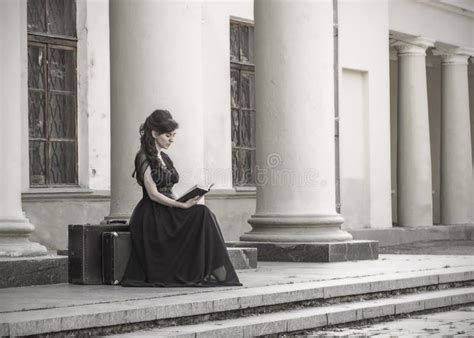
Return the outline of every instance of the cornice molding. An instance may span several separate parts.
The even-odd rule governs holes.
[[[459,6],[442,1],[438,0],[417,0],[417,2],[430,6],[431,6],[450,12],[470,18],[474,18],[474,10]]]

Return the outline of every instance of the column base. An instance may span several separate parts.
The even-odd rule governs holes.
[[[47,248],[38,243],[30,241],[27,236],[23,237],[3,236],[0,239],[0,257],[24,257],[39,256],[43,256],[47,254]]]
[[[378,260],[378,241],[371,241],[361,240],[359,241],[335,242],[303,243],[267,242],[226,242],[228,247],[253,247],[257,248],[258,261],[298,262],[335,262],[365,260]]]
[[[105,219],[101,221],[100,224],[120,223],[128,223],[130,219],[130,215],[125,215],[121,214],[123,215],[110,215],[103,218]]]
[[[352,235],[345,231],[340,229],[340,227],[344,220],[338,213],[334,215],[252,215],[248,222],[254,229],[240,237],[240,241],[261,242],[301,242],[305,243],[312,242],[342,242],[352,240]]]
[[[34,231],[34,226],[29,223],[27,219],[4,219],[0,221],[0,257],[21,257],[42,256],[47,254],[47,248],[40,244],[35,242],[31,242],[28,237],[30,233]]]

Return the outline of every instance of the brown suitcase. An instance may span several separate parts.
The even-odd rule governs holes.
[[[104,232],[102,236],[102,275],[104,284],[116,285],[119,284],[125,272],[132,248],[130,232]]]
[[[110,223],[112,224],[93,225],[89,224],[69,225],[68,232],[68,277],[69,283],[82,284],[102,284],[102,235],[104,232],[119,231],[128,231],[128,224],[118,223]]]

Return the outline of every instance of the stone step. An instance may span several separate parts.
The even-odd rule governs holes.
[[[49,253],[48,255],[36,257],[0,257],[0,288],[16,287],[25,286],[64,283],[68,281],[68,276],[67,257]]]
[[[160,337],[164,336],[181,337],[251,337],[265,335],[287,333],[304,330],[371,319],[404,314],[435,309],[474,302],[474,287],[468,287],[445,290],[402,295],[384,299],[378,299],[359,302],[345,303],[319,307],[313,307],[288,311],[278,312],[227,320],[212,321],[195,325],[189,325],[175,326],[158,329],[143,330],[115,336],[120,337],[151,336]]]
[[[417,292],[432,288],[436,289],[472,284],[474,280],[474,267],[468,266],[408,272],[396,272],[380,275],[308,282],[251,287],[206,288],[198,290],[192,289],[157,289],[123,288],[119,286],[99,286],[59,285],[49,291],[59,295],[59,299],[49,302],[31,300],[39,298],[39,287],[23,288],[13,288],[8,292],[0,293],[0,336],[19,335],[28,335],[66,331],[85,332],[96,335],[125,332],[131,328],[138,329],[160,326],[169,326],[180,320],[196,323],[209,315],[216,319],[223,319],[241,316],[244,311],[247,316],[263,311],[279,311],[304,306],[326,305],[330,302],[338,302],[359,301],[358,297],[369,295],[373,297],[390,297],[399,292]],[[71,305],[60,300],[63,293],[67,297],[75,296],[81,298]],[[164,296],[159,293],[170,292],[177,292]],[[5,305],[2,310],[2,301]]]
[[[48,255],[36,257],[0,257],[0,288],[16,287],[38,285],[65,283],[68,281],[68,264],[67,251],[63,251],[61,256],[51,252]],[[235,269],[241,270],[257,268],[257,248],[228,248],[229,257]]]

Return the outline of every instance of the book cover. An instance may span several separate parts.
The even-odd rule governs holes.
[[[213,183],[206,187],[200,185],[196,185],[191,188],[176,199],[176,201],[183,202],[185,202],[190,199],[196,196],[202,196],[209,192],[211,188],[214,184]]]

